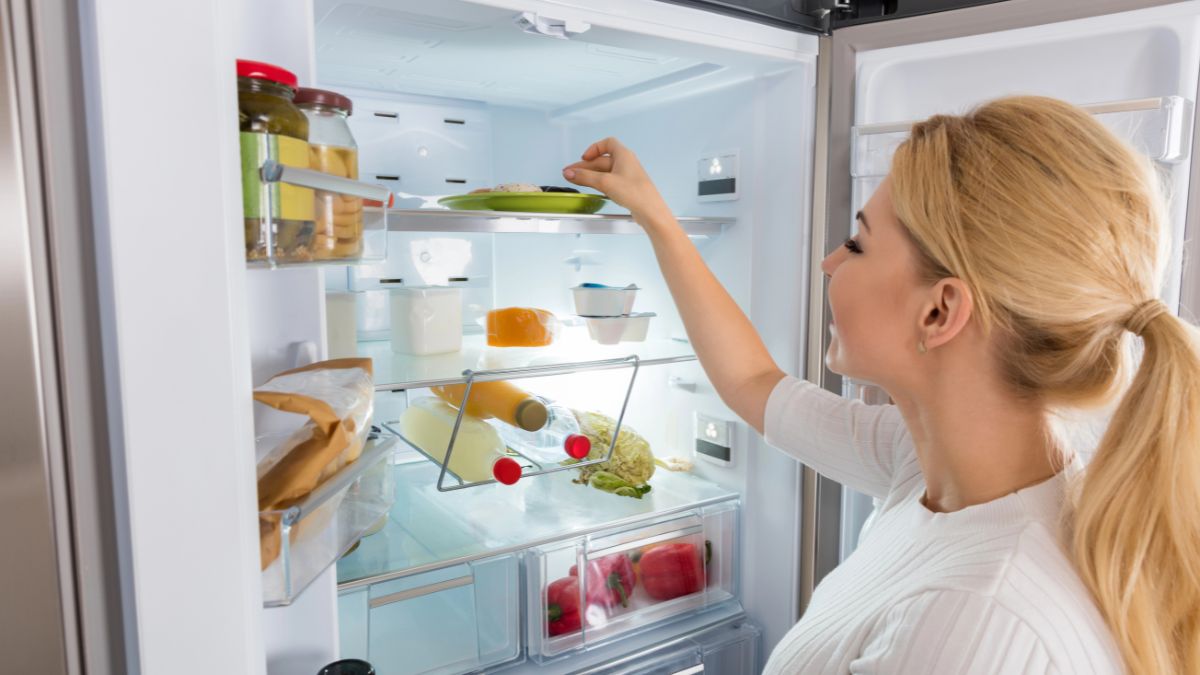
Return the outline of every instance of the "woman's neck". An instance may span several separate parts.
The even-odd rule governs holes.
[[[925,506],[935,512],[950,512],[999,498],[1052,477],[1061,470],[1063,463],[1048,427],[1044,408],[1039,402],[1023,400],[1011,393],[992,378],[984,377],[976,369],[959,377],[944,375],[929,381],[917,391],[901,396],[896,401],[913,439],[926,483]],[[940,372],[955,372],[951,368]]]

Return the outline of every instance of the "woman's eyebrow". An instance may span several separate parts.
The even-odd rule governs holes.
[[[864,213],[861,210],[856,213],[856,219],[861,223],[863,227],[869,235],[871,233],[871,229],[865,217]]]

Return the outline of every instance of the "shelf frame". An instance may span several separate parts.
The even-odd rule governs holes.
[[[444,209],[386,209],[389,232],[499,233],[578,234],[600,234],[643,235],[644,231],[629,214],[568,214],[486,211],[464,211]],[[735,217],[680,217],[676,219],[690,237],[699,238],[717,237],[737,222]]]
[[[440,466],[436,487],[439,493],[498,483],[496,479],[468,482],[450,470],[449,466],[457,437],[470,400],[471,391],[475,382],[486,382],[510,379],[541,377],[578,373],[583,370],[593,370],[631,367],[632,371],[619,414],[616,420],[608,450],[603,457],[559,464],[547,467],[514,449],[508,449],[526,461],[535,470],[530,472],[522,471],[521,479],[584,467],[610,461],[614,452],[641,364],[638,356],[634,354],[629,356],[590,363],[569,363],[519,367],[478,371],[464,370],[465,388],[443,460],[436,459],[393,427],[385,425],[386,430],[397,436],[421,455]],[[446,476],[454,480],[456,484],[446,485]]]

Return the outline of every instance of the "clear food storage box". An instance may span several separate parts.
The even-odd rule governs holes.
[[[528,551],[526,561],[529,655],[540,663],[578,649],[585,649],[735,599],[738,501],[733,500],[679,514],[654,518],[637,525],[547,545]]]
[[[259,512],[260,537],[279,537],[280,554],[262,572],[264,606],[289,605],[313,580],[360,540],[366,531],[387,513],[394,499],[394,485],[388,460],[397,446],[397,438],[389,435],[371,440],[358,459],[321,484],[301,502],[287,509]]]
[[[516,659],[521,654],[518,559],[513,553],[464,564],[455,565],[398,579],[354,587],[341,591],[338,598],[342,656],[362,658],[372,663],[378,672],[393,675],[470,672]]]

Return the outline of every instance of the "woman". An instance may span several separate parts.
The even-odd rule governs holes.
[[[769,673],[1200,673],[1200,365],[1191,327],[1176,319],[1157,298],[1167,255],[1163,208],[1152,166],[1082,111],[1052,98],[1018,97],[993,101],[962,117],[937,116],[918,124],[895,154],[890,174],[858,216],[858,234],[826,257],[832,335],[826,358],[831,371],[883,386],[896,405],[871,407],[839,398],[780,371],[747,319],[705,266],[632,153],[611,138],[593,145],[563,173],[568,180],[597,189],[630,210],[648,234],[701,363],[724,402],[777,446],[844,484],[884,500],[856,552],[819,585],[803,618],[779,643],[766,666]],[[1119,395],[1120,403],[1088,469],[1056,438],[1049,423],[1054,410],[1100,404]],[[1128,390],[1128,348],[1130,334],[1141,336],[1145,355]]]

